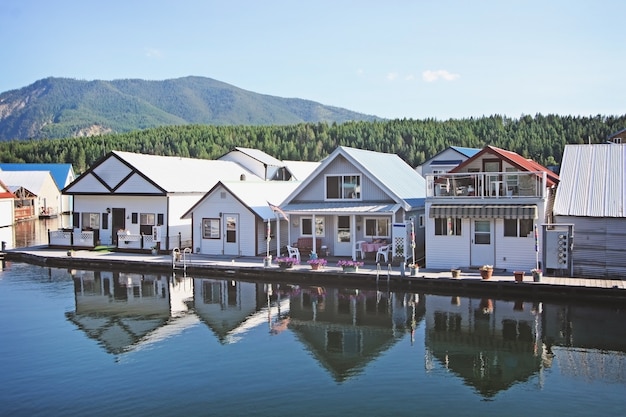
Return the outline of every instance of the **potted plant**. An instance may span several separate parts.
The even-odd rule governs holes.
[[[483,280],[487,280],[491,278],[493,273],[493,266],[491,265],[482,265],[484,266],[480,267],[480,273]]]
[[[410,276],[416,276],[419,270],[419,265],[416,263],[409,263],[408,266],[410,272]]]
[[[452,268],[451,270],[452,278],[459,278],[461,273],[461,269],[459,268]]]
[[[275,260],[278,265],[281,269],[286,269],[291,268],[295,265],[299,264],[299,260],[297,258],[293,257],[277,257]]]
[[[344,272],[354,272],[358,271],[358,268],[364,265],[364,263],[360,261],[346,260],[339,260],[337,264],[337,266],[343,267],[342,268]]]
[[[540,282],[542,277],[542,270],[538,268],[534,268],[536,269],[532,269],[531,272],[533,277],[533,281],[536,282]]]
[[[322,268],[327,264],[327,260],[323,258],[319,258],[315,257],[316,258],[312,258],[306,262],[309,264],[313,270],[317,270]]]
[[[263,262],[264,268],[267,268],[271,266],[272,260],[272,255],[267,255],[263,258]]]
[[[524,277],[525,273],[524,271],[514,271],[514,274],[515,282],[523,282]]]

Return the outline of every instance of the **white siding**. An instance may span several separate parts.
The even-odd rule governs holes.
[[[118,184],[131,172],[130,168],[116,158],[112,157],[109,157],[93,170],[94,173],[106,183],[114,186]]]
[[[160,190],[141,176],[135,172],[129,179],[125,181],[123,185],[116,189],[116,193],[147,194],[162,194],[162,191]]]
[[[200,253],[205,254],[218,255],[223,254],[224,223],[220,222],[221,234],[220,239],[203,239],[202,232],[202,218],[222,218],[222,213],[234,213],[239,215],[239,251],[241,256],[253,256],[257,255],[255,238],[257,235],[256,216],[244,205],[230,193],[222,187],[218,187],[211,193],[203,198],[201,203],[194,208],[193,217],[193,243],[194,251],[200,247]]]
[[[7,198],[5,199],[0,199],[0,227],[12,226],[13,222],[14,214],[13,215],[14,200],[11,198]]]

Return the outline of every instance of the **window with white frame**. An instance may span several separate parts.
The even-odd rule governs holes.
[[[435,218],[435,235],[446,236],[461,236],[461,218]]]
[[[390,219],[382,217],[380,218],[365,218],[365,236],[371,238],[380,238],[384,237],[386,238],[390,237]]]
[[[154,213],[140,213],[139,217],[140,231],[141,234],[148,235],[152,234],[152,227],[156,225],[156,217]]]
[[[329,200],[356,199],[361,199],[361,175],[328,175],[326,178],[326,199]]]
[[[300,236],[313,236],[313,218],[301,218],[300,225]],[[315,220],[315,236],[320,237],[325,236],[325,224],[324,217],[317,217]]]
[[[534,225],[532,219],[504,219],[504,237],[528,237],[533,236]]]
[[[98,213],[93,213],[85,212],[83,213],[82,214],[82,228],[85,229],[99,229],[100,227],[100,214]]]
[[[202,231],[203,239],[220,239],[220,218],[202,218]]]

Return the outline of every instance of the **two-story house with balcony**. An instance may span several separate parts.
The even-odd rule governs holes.
[[[445,174],[430,174],[426,176],[427,187],[425,232],[426,236],[426,267],[440,269],[489,265],[503,269],[528,271],[536,266],[536,260],[541,258],[538,252],[541,248],[534,228],[549,222],[556,188],[560,177],[547,168],[514,152],[488,145],[475,155]]]

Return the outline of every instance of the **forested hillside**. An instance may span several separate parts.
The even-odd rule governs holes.
[[[0,140],[78,137],[107,133],[119,133],[167,125],[201,124],[214,125],[289,125],[306,122],[342,123],[347,121],[380,120],[376,117],[297,98],[284,98],[251,92],[205,77],[185,77],[161,81],[149,81],[137,79],[106,81],[90,81],[61,78],[49,78],[38,81],[26,87],[0,94]]]
[[[260,149],[281,160],[298,160],[319,161],[340,145],[397,154],[414,167],[451,145],[479,148],[491,145],[514,151],[545,165],[560,164],[564,146],[570,143],[602,143],[613,133],[626,127],[626,116],[596,117],[547,116],[537,115],[514,119],[498,116],[470,119],[441,121],[433,120],[398,120],[375,122],[350,122],[342,124],[308,123],[285,126],[213,126],[199,125],[169,126],[126,133],[77,138],[0,142],[0,162],[51,162],[72,163],[79,174],[111,150],[211,159],[219,157],[238,146]]]

